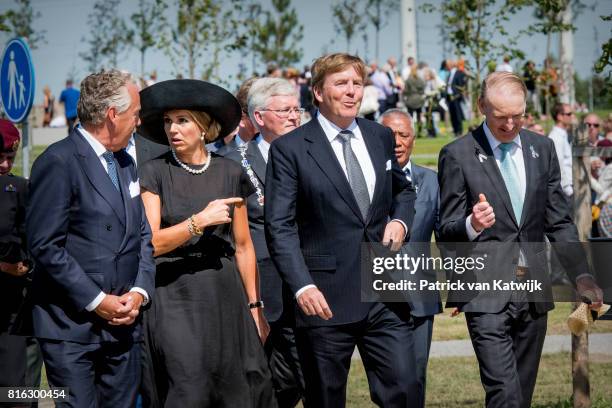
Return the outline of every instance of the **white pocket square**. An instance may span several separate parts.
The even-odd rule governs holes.
[[[387,171],[391,170],[392,164],[391,165],[391,160],[387,160],[386,165],[386,171]]]
[[[130,197],[133,198],[134,198],[140,195],[140,188],[139,181],[137,180],[135,181],[130,182],[129,187]]]

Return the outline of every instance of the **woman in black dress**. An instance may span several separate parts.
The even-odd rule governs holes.
[[[145,331],[143,381],[143,406],[186,407],[275,407],[275,403],[270,374],[262,345],[269,331],[259,300],[255,253],[249,232],[245,198],[254,192],[251,183],[238,164],[206,151],[205,144],[232,132],[239,122],[241,111],[237,101],[231,94],[219,87],[202,81],[190,80],[173,80],[158,83],[141,91],[142,125],[139,132],[153,141],[169,144],[172,151],[144,164],[139,172],[143,201],[152,232],[157,267],[155,296],[150,308],[145,313]]]

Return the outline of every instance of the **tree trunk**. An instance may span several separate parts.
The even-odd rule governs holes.
[[[143,79],[144,81],[145,75],[145,56],[146,50],[142,49],[141,50],[141,76]]]

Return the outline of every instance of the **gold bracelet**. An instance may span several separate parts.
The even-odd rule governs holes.
[[[192,236],[199,236],[203,235],[203,230],[196,225],[194,219],[194,215],[193,215],[189,217],[188,221],[188,229]]]

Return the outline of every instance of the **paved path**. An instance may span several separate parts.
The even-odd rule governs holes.
[[[434,358],[447,357],[476,357],[470,340],[450,340],[448,341],[434,341],[431,346],[430,357]],[[595,354],[612,355],[612,333],[595,333],[589,335],[589,354]],[[543,354],[549,354],[563,352],[571,352],[571,335],[548,335],[545,340]],[[356,349],[352,359],[360,359],[359,353]]]
[[[61,128],[33,128],[31,136],[31,145],[48,145],[60,140],[67,136],[67,127]]]

